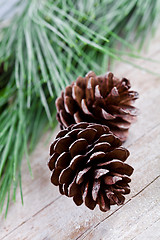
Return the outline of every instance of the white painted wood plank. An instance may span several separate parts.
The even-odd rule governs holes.
[[[156,221],[148,227],[140,234],[135,237],[136,238],[130,239],[133,240],[159,240],[160,238],[160,219],[157,221]]]
[[[45,237],[47,237],[50,239],[74,239],[82,234],[93,226],[100,222],[107,217],[111,215],[114,211],[118,209],[118,206],[113,206],[112,210],[106,213],[101,213],[97,207],[94,211],[89,210],[83,205],[78,207],[73,203],[72,199],[62,196],[56,201],[51,204],[35,215],[33,215],[25,222],[14,231],[3,239],[13,239],[17,237],[24,239],[36,239],[37,233],[41,240]],[[159,126],[154,129],[147,135],[143,137],[130,147],[130,150],[132,154],[128,161],[128,163],[132,164],[135,169],[132,179],[131,185],[132,193],[125,198],[129,199],[134,196],[138,193],[149,184],[154,179],[158,176],[160,171],[159,152],[160,139],[158,137],[160,134],[160,130]],[[135,218],[138,217],[135,213]],[[128,219],[130,217],[127,215]]]
[[[160,172],[160,157],[159,153],[160,139],[160,127],[158,126],[146,136],[145,136],[140,139],[135,143],[131,145],[129,149],[131,153],[131,155],[129,159],[128,158],[128,163],[132,165],[134,168],[134,172],[132,177],[132,181],[130,185],[131,187],[131,192],[130,196],[127,196],[126,199],[130,199],[134,196],[135,196],[144,188],[154,179],[159,176]],[[86,233],[84,230],[84,237],[90,229],[86,229]],[[137,217],[138,220],[138,217],[135,213],[135,218]],[[160,194],[160,186],[159,188],[159,196]],[[129,215],[127,215],[127,216],[129,220]],[[95,225],[99,223],[97,221]]]
[[[23,222],[27,221],[31,216],[35,214],[51,202],[55,200],[59,195],[58,188],[54,187],[50,184],[49,176],[50,174],[46,165],[47,160],[48,156],[48,145],[44,144],[45,140],[43,138],[31,157],[31,163],[33,171],[34,176],[34,180],[31,179],[28,173],[27,165],[24,161],[22,172],[23,172],[22,178],[23,182],[24,202],[24,207],[21,207],[20,199],[18,196],[16,204],[12,204],[10,208],[8,217],[6,221],[1,221],[0,226],[1,232],[0,236],[4,236],[10,231],[11,231]],[[149,133],[153,126],[156,126],[160,121],[159,94],[160,90],[157,85],[155,91],[152,87],[147,93],[147,91],[142,95],[139,101],[139,106],[141,113],[139,117],[137,122],[131,128],[129,137],[125,145],[127,147],[133,143],[139,138],[146,133]],[[18,217],[16,221],[13,221],[15,213]],[[58,129],[56,129],[52,138],[54,139],[54,137]],[[152,113],[151,115],[148,109],[152,109]],[[156,81],[158,82],[160,86],[160,82]]]
[[[107,240],[131,240],[135,238],[141,240],[142,238],[138,238],[142,234],[144,240],[148,239],[148,231],[144,231],[157,221],[160,217],[160,187],[159,189],[160,182],[160,178],[158,178],[146,188],[137,196],[130,201],[109,218],[106,219],[97,226],[84,238],[79,239],[92,240],[102,239]],[[156,233],[155,235],[159,235],[159,228],[155,229]],[[149,235],[153,235],[153,233]],[[150,238],[150,240],[152,239],[154,238]]]

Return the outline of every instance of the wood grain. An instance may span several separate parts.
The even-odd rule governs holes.
[[[45,239],[49,240],[56,239],[64,240],[73,239],[123,239],[128,240],[151,239],[156,240],[160,239],[159,231],[160,225],[160,208],[159,204],[160,196],[159,178],[160,170],[160,153],[159,149],[160,145],[160,77],[155,76],[140,70],[133,68],[132,66],[121,63],[116,68],[116,76],[125,77],[130,79],[134,89],[140,93],[140,98],[136,104],[140,110],[140,114],[137,122],[130,128],[130,136],[124,145],[128,148],[131,154],[127,162],[135,168],[132,178],[131,187],[131,194],[127,196],[125,204],[121,207],[113,206],[109,212],[105,213],[100,212],[98,207],[93,211],[89,210],[83,205],[79,207],[75,206],[72,199],[60,195],[57,188],[50,183],[50,173],[46,165],[48,156],[48,152],[50,141],[57,135],[58,127],[49,138],[50,133],[46,134],[41,140],[31,157],[31,163],[34,179],[32,180],[28,172],[27,165],[25,159],[22,167],[24,203],[23,208],[21,205],[20,195],[17,196],[17,200],[15,204],[12,203],[9,209],[8,219],[4,220],[4,214],[0,223],[0,239],[10,240],[11,239],[21,240],[26,239]],[[160,28],[148,51],[145,55],[148,57],[152,57],[160,62],[160,48],[159,44],[160,36]],[[138,59],[135,63],[152,70],[158,72],[159,68],[159,64]],[[49,139],[48,143],[45,139]]]
[[[125,204],[125,206],[121,208],[116,212],[109,218],[105,219],[100,223],[94,227],[86,237],[81,237],[80,239],[90,240],[105,239],[107,240],[112,239],[116,240],[119,239],[136,239],[134,238],[143,239],[137,236],[141,235],[156,222],[158,222],[160,215],[160,208],[159,204],[160,200],[160,196],[158,190],[159,190],[160,178],[156,178],[138,194]],[[160,238],[160,231],[159,236]],[[157,212],[158,209],[158,214]]]

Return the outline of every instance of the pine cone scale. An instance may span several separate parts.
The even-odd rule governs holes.
[[[98,179],[94,181],[92,189],[92,197],[95,202],[97,199],[101,184],[101,181]]]
[[[83,138],[89,143],[87,144],[91,144],[95,137],[97,132],[97,130],[92,128],[88,128],[83,130],[81,130],[78,134],[77,136],[79,140],[79,138]]]
[[[66,167],[68,168],[63,169],[60,174],[58,180],[60,184],[68,184],[72,182],[74,177],[74,172],[70,167]]]
[[[109,210],[110,210],[110,203],[107,197],[104,196],[106,196],[102,191],[98,198],[98,203],[101,211],[105,212]]]
[[[74,196],[73,199],[73,200],[77,206],[79,206],[83,203],[82,196],[79,194],[78,194]]]
[[[54,153],[50,158],[48,162],[48,165],[51,171],[55,168],[55,164],[59,155],[58,153]]]
[[[55,168],[52,170],[51,181],[55,186],[58,186],[60,184],[59,181],[59,176],[62,170],[63,169],[57,168]]]
[[[87,141],[85,139],[81,138],[79,139],[78,139],[70,145],[69,150],[72,157],[72,158],[76,156],[79,152],[83,153],[87,147],[88,145]]]
[[[94,209],[96,205],[96,201],[93,200],[91,192],[92,194],[92,188],[90,182],[88,181],[85,186],[85,188],[83,193],[82,198],[85,204],[88,208],[92,210]]]
[[[68,149],[68,148],[73,141],[69,136],[64,136],[66,137],[63,137],[57,141],[54,147],[54,150],[58,153],[60,154],[67,151]]]
[[[76,102],[74,101],[72,97],[65,96],[64,99],[64,105],[66,112],[72,115],[76,112],[77,106]]]
[[[96,169],[94,172],[94,179],[98,179],[102,176],[106,175],[109,171],[106,169],[102,169],[104,168],[100,169]]]
[[[70,167],[72,170],[76,170],[77,168],[81,166],[81,165],[84,161],[85,159],[83,155],[78,155],[76,156],[72,159],[70,163]]]
[[[70,153],[66,152],[64,152],[60,154],[57,158],[56,164],[55,167],[57,168],[61,168],[61,169],[65,168],[69,166],[71,160],[71,156]]]
[[[72,197],[80,193],[81,189],[79,185],[80,184],[76,184],[75,179],[75,177],[73,181],[69,186],[68,189],[68,196],[71,197]]]

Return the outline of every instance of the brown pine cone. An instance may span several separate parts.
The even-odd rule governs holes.
[[[78,76],[77,80],[67,87],[63,93],[62,91],[61,97],[57,98],[56,102],[57,114],[57,118],[60,123],[61,130],[64,129],[68,126],[74,123],[85,122],[97,123],[105,125],[109,127],[111,131],[123,141],[125,141],[127,137],[129,128],[131,123],[136,119],[137,112],[136,108],[132,106],[133,101],[138,98],[138,93],[134,91],[129,90],[131,86],[129,81],[125,77],[121,80],[115,78],[111,72],[104,76],[97,76],[94,72],[90,72],[83,78]]]
[[[123,204],[125,199],[124,194],[128,194],[130,190],[128,183],[131,181],[129,177],[133,172],[133,168],[124,162],[129,155],[129,151],[123,147],[120,147],[121,143],[120,139],[111,132],[107,126],[83,122],[78,124],[74,124],[65,129],[60,131],[56,137],[55,141],[51,144],[50,151],[50,158],[48,164],[49,167],[52,172],[51,177],[51,182],[55,185],[59,186],[60,193],[73,198],[76,205],[80,205],[84,202],[87,207],[93,210],[98,203],[100,208],[104,212],[110,209],[110,205],[116,204],[118,205]]]

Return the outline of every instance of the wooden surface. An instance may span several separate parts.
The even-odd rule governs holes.
[[[6,221],[3,215],[0,224],[0,240],[21,240],[25,239],[30,240],[58,240],[56,239],[64,240],[73,239],[98,240],[102,239],[111,240],[152,240],[156,240],[160,239],[160,180],[159,176],[160,172],[160,77],[136,69],[129,65],[119,63],[114,72],[116,76],[121,77],[125,76],[131,80],[132,88],[140,93],[140,98],[135,105],[140,109],[140,114],[137,122],[130,128],[130,136],[124,145],[128,148],[131,154],[127,162],[133,166],[135,170],[132,176],[131,189],[131,193],[126,198],[125,204],[119,207],[113,206],[110,211],[105,213],[101,212],[97,206],[93,212],[83,205],[78,207],[73,203],[72,199],[60,195],[57,188],[50,183],[50,172],[47,166],[48,152],[50,141],[54,139],[58,128],[52,133],[52,136],[48,137],[50,133],[46,134],[41,140],[31,157],[31,163],[34,177],[33,181],[29,174],[26,161],[23,162],[22,173],[24,202],[24,206],[21,206],[20,194],[18,193],[16,203],[11,203]],[[133,61],[137,64],[153,71],[160,72],[160,31],[158,31],[150,46],[145,56],[150,57],[158,61],[159,63],[148,62],[141,60]],[[49,137],[49,142],[45,141]]]

